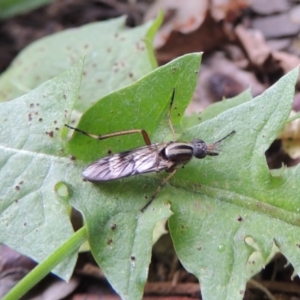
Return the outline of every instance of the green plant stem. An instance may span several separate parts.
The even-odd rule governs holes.
[[[87,239],[87,234],[86,227],[82,227],[81,229],[76,232],[62,245],[46,259],[38,265],[26,276],[4,296],[3,300],[13,300],[20,299],[24,295],[36,284],[41,280],[57,266],[61,262],[68,256],[74,253]]]
[[[286,124],[290,123],[295,120],[300,118],[300,112],[298,112],[298,113],[288,119],[285,123]]]

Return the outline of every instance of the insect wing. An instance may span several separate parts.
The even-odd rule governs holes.
[[[107,181],[135,175],[140,174],[152,172],[156,172],[167,169],[169,166],[168,162],[163,159],[160,155],[160,151],[164,148],[165,144],[154,144],[142,147],[105,157],[95,162],[88,166],[86,170],[82,174],[82,176],[89,181],[95,182],[102,181]]]

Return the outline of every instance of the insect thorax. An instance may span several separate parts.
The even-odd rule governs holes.
[[[163,152],[165,159],[166,159],[173,162],[177,164],[184,164],[191,160],[193,156],[193,146],[185,143],[171,142],[164,149],[164,154]]]

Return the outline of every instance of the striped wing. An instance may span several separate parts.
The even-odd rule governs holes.
[[[140,174],[152,172],[157,172],[168,169],[174,164],[169,161],[164,159],[161,155],[161,151],[167,144],[162,143],[160,144],[154,144],[119,153],[102,158],[88,166],[86,170],[82,173],[82,176],[89,181],[95,182],[102,181],[107,181]]]

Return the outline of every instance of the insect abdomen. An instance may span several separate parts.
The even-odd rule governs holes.
[[[191,145],[183,143],[171,143],[165,147],[164,152],[165,158],[169,160],[178,164],[182,164],[188,162],[193,156],[193,148]]]

